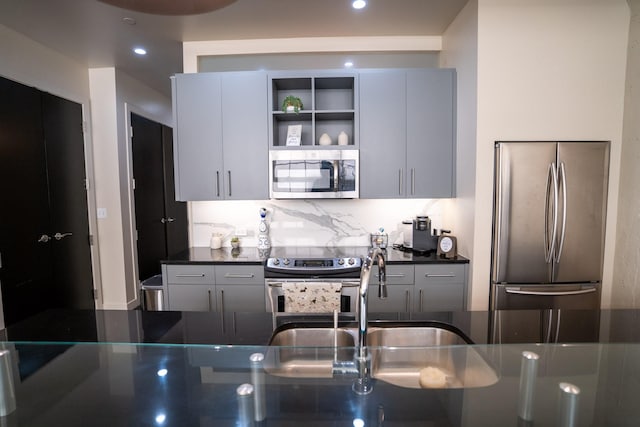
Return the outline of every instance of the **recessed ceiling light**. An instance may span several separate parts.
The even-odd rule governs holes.
[[[133,49],[134,53],[135,53],[142,56],[147,54],[147,52],[144,48],[138,47]]]
[[[364,0],[354,0],[352,4],[352,7],[356,9],[361,9],[365,7],[366,5],[366,1]]]
[[[349,68],[353,66],[354,65],[352,61],[348,61],[344,63],[344,66],[347,68]]]
[[[129,25],[134,25],[136,24],[136,20],[134,18],[128,17],[124,17],[123,20],[123,22]]]

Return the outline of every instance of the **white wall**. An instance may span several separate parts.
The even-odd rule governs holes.
[[[618,227],[615,263],[613,282],[614,284],[611,301],[611,308],[640,308],[640,194],[638,190],[640,181],[640,103],[640,41],[640,0],[629,0],[631,11],[631,23],[629,33],[628,59],[627,66],[625,107],[622,150],[621,172],[618,215]]]
[[[96,157],[99,161],[96,167],[97,208],[106,210],[106,217],[98,219],[98,229],[100,234],[101,262],[103,269],[103,299],[101,309],[125,309],[135,307],[138,303],[137,282],[135,260],[134,221],[131,164],[131,153],[129,123],[130,110],[156,121],[172,127],[171,103],[169,99],[114,68],[89,69],[93,118],[94,141]]]
[[[459,253],[470,258],[470,277],[473,273],[474,261],[472,254],[474,243],[474,215],[476,202],[475,195],[476,161],[477,95],[478,27],[477,23],[478,11],[478,0],[471,0],[463,9],[443,34],[443,50],[440,55],[441,67],[449,68],[455,68],[457,72],[457,119],[456,198],[450,211],[451,226],[458,238],[458,249]],[[468,301],[472,301],[473,297],[470,292],[474,289],[469,287]]]
[[[603,306],[607,306],[611,290],[616,226],[618,191],[629,12],[626,0],[479,0],[478,19],[478,125],[477,130],[475,227],[473,257],[474,267],[472,279],[473,293],[472,309],[487,309],[489,300],[493,145],[495,140],[611,140],[610,184],[603,286]]]

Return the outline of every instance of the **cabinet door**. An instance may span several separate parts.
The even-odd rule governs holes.
[[[266,73],[258,72],[222,73],[222,130],[224,174],[224,199],[241,199],[245,200],[268,199],[268,118],[267,81]]]
[[[404,71],[385,71],[365,71],[359,75],[360,117],[360,198],[393,198],[406,197],[406,104],[405,75]]]
[[[225,312],[265,312],[266,308],[265,301],[265,291],[264,286],[244,285],[239,285],[217,285],[217,291],[218,311]]]
[[[378,298],[378,294],[377,285],[373,285],[368,296],[369,312],[410,312],[412,307],[412,297],[414,285],[391,285],[387,286],[387,299],[382,299]]]
[[[425,198],[440,197],[450,197],[454,196],[455,126],[454,93],[455,71],[446,69],[407,70],[407,192],[409,197]]]
[[[176,198],[181,201],[216,200],[223,198],[223,164],[221,143],[222,137],[221,77],[215,73],[176,74],[173,84],[173,90],[175,129],[175,139],[174,143],[176,180]]]
[[[466,273],[467,269],[465,264],[452,264],[448,265],[416,265],[415,272],[414,310],[418,312],[427,311],[457,311],[464,310],[466,305],[465,299],[466,293]]]
[[[188,284],[168,284],[168,304],[169,310],[182,311],[216,311],[217,305],[215,287],[212,285]]]

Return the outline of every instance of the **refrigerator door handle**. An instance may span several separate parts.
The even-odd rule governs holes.
[[[544,233],[545,253],[545,263],[551,263],[554,256],[557,232],[558,200],[558,182],[557,169],[555,163],[551,163],[549,166],[546,190],[545,207],[544,213],[545,217],[545,229]],[[549,218],[550,208],[552,213],[553,220],[552,228],[550,232]],[[553,190],[553,201],[551,201],[551,190]]]
[[[560,162],[560,181],[562,185],[562,228],[560,236],[560,240],[558,246],[557,254],[555,257],[555,262],[559,264],[564,244],[565,234],[566,229],[567,211],[567,184],[566,179],[565,166],[564,162]]]
[[[506,287],[505,292],[509,294],[526,295],[551,296],[577,295],[586,294],[596,292],[597,288],[595,287],[591,287],[578,290],[570,291],[534,291],[522,290],[522,288],[516,287]]]

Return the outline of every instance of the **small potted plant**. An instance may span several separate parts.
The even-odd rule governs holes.
[[[235,236],[233,236],[230,240],[231,245],[233,249],[238,249],[240,245],[240,241],[239,237]]]
[[[282,112],[292,112],[299,113],[300,110],[303,109],[303,105],[301,99],[292,95],[289,95],[284,98],[282,105]]]

